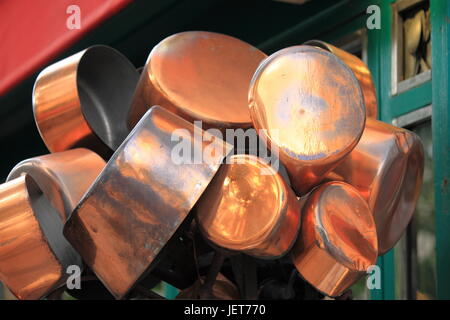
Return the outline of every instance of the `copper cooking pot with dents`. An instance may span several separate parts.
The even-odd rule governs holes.
[[[375,119],[377,118],[378,110],[376,92],[372,76],[370,71],[366,64],[360,59],[356,56],[349,53],[326,42],[318,40],[311,40],[304,43],[306,45],[315,46],[321,48],[330,52],[334,54],[344,62],[351,69],[358,80],[362,90],[364,97],[365,104],[366,108],[366,116]]]
[[[99,156],[93,152],[87,149],[80,148],[36,157],[25,160],[16,165],[8,175],[7,181],[14,179],[26,173],[30,175],[52,204],[60,214],[62,221],[66,220],[81,198],[103,169],[105,165],[105,161]]]
[[[33,91],[33,108],[35,120],[40,134],[48,149],[52,152],[57,152],[78,147],[84,147],[92,150],[107,158],[121,143],[129,133],[126,122],[126,118],[134,91],[139,78],[139,74],[136,69],[122,54],[110,47],[97,45],[84,50],[47,67],[37,77]]]
[[[308,195],[302,211],[302,224],[298,239],[291,253],[294,264],[302,277],[319,291],[328,296],[335,297],[339,296],[366,273],[369,266],[376,264],[377,254],[377,237],[375,224],[370,210],[366,202],[355,188],[343,182],[328,182],[316,188]]]
[[[298,195],[303,195],[316,185],[356,146],[363,132],[366,117],[363,97],[360,86],[352,71],[335,55],[322,49],[311,46],[294,46],[276,52],[261,63],[252,80],[249,93],[249,101],[251,117],[259,135],[267,142],[273,152],[277,152],[289,175],[292,186]]]
[[[223,159],[231,151],[232,146],[213,136],[165,109],[155,106],[147,112],[109,161],[99,177],[84,196],[66,223],[63,233],[80,254],[85,262],[94,272],[116,298],[123,298],[133,286],[156,266],[160,255],[171,238],[189,217],[189,213],[216,173]],[[203,152],[203,159],[178,159],[180,146],[188,146],[190,156]],[[185,149],[183,155],[189,152]]]
[[[148,109],[154,105],[159,105],[190,121],[201,120],[205,129],[212,128],[224,129],[229,128],[246,128],[251,127],[251,119],[248,111],[247,96],[247,90],[252,76],[259,64],[266,56],[263,52],[247,43],[233,37],[217,33],[198,31],[190,31],[175,34],[165,39],[153,48],[148,58],[137,87],[128,119],[130,128],[134,126]]]
[[[240,251],[259,258],[274,259],[283,256],[291,247],[297,236],[300,223],[300,205],[294,193],[279,174],[269,165],[259,158],[251,155],[232,155],[221,168],[196,206],[197,218],[200,229],[207,240],[220,247],[233,251]]]
[[[419,194],[423,176],[424,164],[424,152],[422,142],[416,134],[408,130],[400,128],[369,118],[366,123],[366,128],[360,141],[355,148],[338,167],[334,169],[333,174],[329,179],[342,180],[354,186],[368,203],[373,215],[377,227],[379,252],[380,256],[393,248],[402,235],[412,217]]]
[[[66,270],[69,265],[82,265],[81,258],[63,236],[62,232],[63,224],[57,211],[30,175],[26,174],[0,185],[0,279],[18,299],[40,299],[50,293],[52,289],[64,283],[67,276]]]

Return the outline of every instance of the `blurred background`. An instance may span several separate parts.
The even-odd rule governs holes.
[[[200,30],[224,33],[246,41],[268,54],[288,46],[300,44],[307,40],[318,39],[329,42],[360,57],[371,69],[377,90],[379,104],[378,119],[414,131],[422,138],[426,153],[424,181],[415,216],[403,238],[396,247],[377,261],[382,271],[382,289],[367,290],[364,279],[353,287],[355,299],[450,299],[450,276],[446,270],[450,264],[450,193],[448,183],[450,177],[449,84],[449,34],[445,20],[450,14],[448,1],[398,0],[277,0],[134,0],[0,0],[0,143],[2,154],[0,161],[0,178],[4,181],[10,170],[21,160],[48,152],[40,137],[33,119],[31,100],[32,88],[37,75],[44,67],[94,44],[104,44],[114,47],[128,57],[137,68],[143,66],[150,51],[158,42],[173,33],[190,30]],[[79,6],[80,22],[79,29],[66,23],[74,12],[67,9],[72,5]],[[418,27],[421,31],[420,42],[412,47],[408,41]],[[7,290],[0,290],[0,298],[13,299]],[[162,285],[160,291],[171,297],[175,293]]]

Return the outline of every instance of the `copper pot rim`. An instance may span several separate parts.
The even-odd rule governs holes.
[[[272,142],[272,137],[268,134],[269,130],[263,126],[255,106],[254,99],[256,95],[256,90],[259,79],[259,75],[266,69],[270,62],[278,58],[278,57],[295,49],[299,52],[316,52],[334,59],[341,67],[347,71],[347,74],[355,85],[359,98],[359,104],[363,110],[364,115],[359,132],[346,146],[342,146],[340,150],[336,150],[324,157],[309,158],[305,159],[305,157],[297,154],[294,151],[278,146],[277,149],[284,151],[280,153],[280,158],[287,156],[299,163],[302,163],[306,165],[313,165],[316,163],[325,164],[330,164],[335,162],[351,152],[360,140],[364,131],[366,119],[366,108],[363,93],[358,80],[351,70],[341,59],[337,58],[334,54],[327,50],[308,45],[303,44],[289,47],[280,50],[265,58],[260,64],[254,74],[250,82],[248,98],[250,114],[254,128],[256,129],[258,133],[267,143],[269,148],[278,144]]]

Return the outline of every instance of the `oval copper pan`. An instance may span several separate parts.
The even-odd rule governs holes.
[[[8,175],[7,181],[14,179],[25,173],[32,177],[36,183],[60,214],[62,221],[66,220],[81,198],[103,169],[105,165],[105,161],[99,156],[90,150],[80,148],[36,157],[25,160],[16,165]]]
[[[192,31],[175,34],[161,41],[150,53],[138,84],[128,119],[131,128],[136,124],[150,106],[159,105],[190,121],[201,120],[205,129],[210,128],[246,128],[251,126],[251,120],[248,110],[247,97],[248,87],[253,74],[266,55],[256,48],[238,39],[225,35],[216,33],[199,31]]]
[[[198,221],[200,229],[207,240],[220,247],[234,251],[240,251],[259,258],[274,259],[283,256],[291,247],[297,236],[300,222],[300,205],[295,195],[279,174],[271,167],[258,157],[249,155],[232,155],[221,168],[200,200],[196,207]]]
[[[42,192],[31,176],[26,174],[0,185],[0,279],[18,299],[39,299],[47,295],[54,288],[64,283],[67,276],[66,269],[69,265],[81,265],[81,260],[79,256],[62,235],[63,222],[59,219],[59,214]]]
[[[210,135],[174,114],[162,108],[155,106],[147,112],[109,161],[99,177],[84,196],[64,226],[64,234],[77,250],[88,265],[116,298],[122,298],[146,272],[150,272],[156,265],[158,256],[183,222],[188,218],[188,214],[219,168],[224,157],[230,152],[232,147],[223,141]],[[180,162],[173,157],[181,142],[173,138],[176,131],[194,153],[203,152],[204,156],[202,161]]]
[[[311,46],[295,46],[278,51],[263,61],[253,77],[249,94],[250,113],[255,127],[268,143],[273,152],[278,151],[280,160],[287,169],[293,188],[298,195],[303,195],[316,185],[355,147],[361,136],[365,123],[365,109],[361,89],[353,73],[339,58],[327,51]]]
[[[308,196],[302,211],[302,224],[299,237],[292,251],[292,257],[294,264],[302,277],[319,291],[331,297],[338,297],[355,282],[366,274],[368,267],[376,263],[377,255],[377,237],[375,224],[368,205],[358,192],[351,186],[342,182],[330,182],[322,185],[313,190]]]
[[[129,133],[126,123],[126,119],[133,93],[139,77],[137,70],[122,54],[112,48],[105,46],[93,46],[47,67],[37,77],[33,91],[33,108],[35,120],[40,134],[48,149],[52,152],[56,152],[78,147],[84,147],[92,150],[107,158],[116,149]]]
[[[328,43],[322,41],[316,40],[311,40],[304,43],[305,45],[309,45],[318,47],[326,50],[334,54],[342,60],[353,72],[358,80],[362,90],[364,97],[365,104],[366,108],[366,116],[375,119],[377,118],[378,110],[377,100],[376,96],[376,92],[373,80],[370,70],[364,62],[356,56],[349,53]]]
[[[411,131],[393,126],[373,119],[367,119],[366,128],[360,141],[355,148],[338,167],[334,169],[332,179],[343,180],[354,186],[367,201],[374,217],[377,228],[379,253],[382,255],[391,249],[401,237],[412,217],[419,194],[423,176],[424,162],[424,155],[423,146],[419,137]]]

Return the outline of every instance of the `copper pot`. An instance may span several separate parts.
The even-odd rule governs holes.
[[[221,168],[200,200],[196,207],[198,224],[205,238],[217,246],[233,251],[240,251],[259,258],[274,259],[283,256],[291,247],[297,236],[300,223],[300,205],[294,193],[275,170],[258,157],[249,155],[232,155]]]
[[[368,203],[374,217],[377,228],[379,253],[383,254],[390,250],[398,241],[412,218],[422,182],[424,165],[424,155],[423,146],[419,137],[411,131],[393,126],[373,119],[367,119],[366,128],[360,141],[356,147],[334,171],[330,179],[342,180],[354,186]]]
[[[318,47],[328,51],[334,54],[339,58],[351,69],[358,80],[362,90],[364,97],[365,104],[366,108],[366,116],[375,119],[377,118],[378,110],[377,103],[376,92],[372,76],[370,71],[366,64],[360,59],[356,56],[349,53],[326,42],[317,40],[311,40],[304,43],[305,45],[309,45]]]
[[[355,147],[361,136],[365,123],[365,109],[361,89],[353,73],[339,58],[327,51],[311,46],[295,46],[278,51],[263,61],[252,79],[249,94],[250,111],[253,123],[259,134],[269,145],[272,151],[278,153],[281,161],[287,169],[293,188],[298,195],[303,195],[316,185]]]
[[[328,182],[316,188],[308,195],[302,211],[302,224],[299,237],[292,251],[292,258],[295,266],[302,277],[319,291],[326,295],[333,297],[339,296],[360,278],[365,275],[368,268],[376,263],[377,255],[377,237],[375,225],[370,209],[365,201],[355,188],[343,182]]]
[[[122,54],[112,48],[105,46],[93,46],[49,66],[40,73],[36,80],[33,91],[33,108],[35,120],[40,134],[48,149],[52,152],[57,152],[78,147],[84,147],[92,150],[107,158],[121,143],[129,133],[126,123],[126,118],[133,93],[139,77],[137,70]]]
[[[130,128],[136,124],[150,106],[159,105],[190,121],[201,120],[204,128],[246,128],[252,126],[247,103],[247,90],[253,74],[266,55],[256,48],[238,39],[225,35],[216,33],[199,31],[191,31],[175,34],[161,41],[150,53],[138,84],[128,119]]]
[[[83,259],[116,298],[122,298],[138,281],[155,267],[159,256],[168,242],[187,218],[189,213],[219,168],[223,158],[231,151],[231,146],[220,139],[212,136],[165,109],[155,106],[147,112],[121,146],[116,151],[97,180],[85,195],[66,223],[63,233],[81,255]],[[203,152],[203,161],[180,162],[173,157],[180,145],[180,141],[187,142],[190,151],[193,146],[193,154]],[[182,140],[174,139],[175,135]]]

